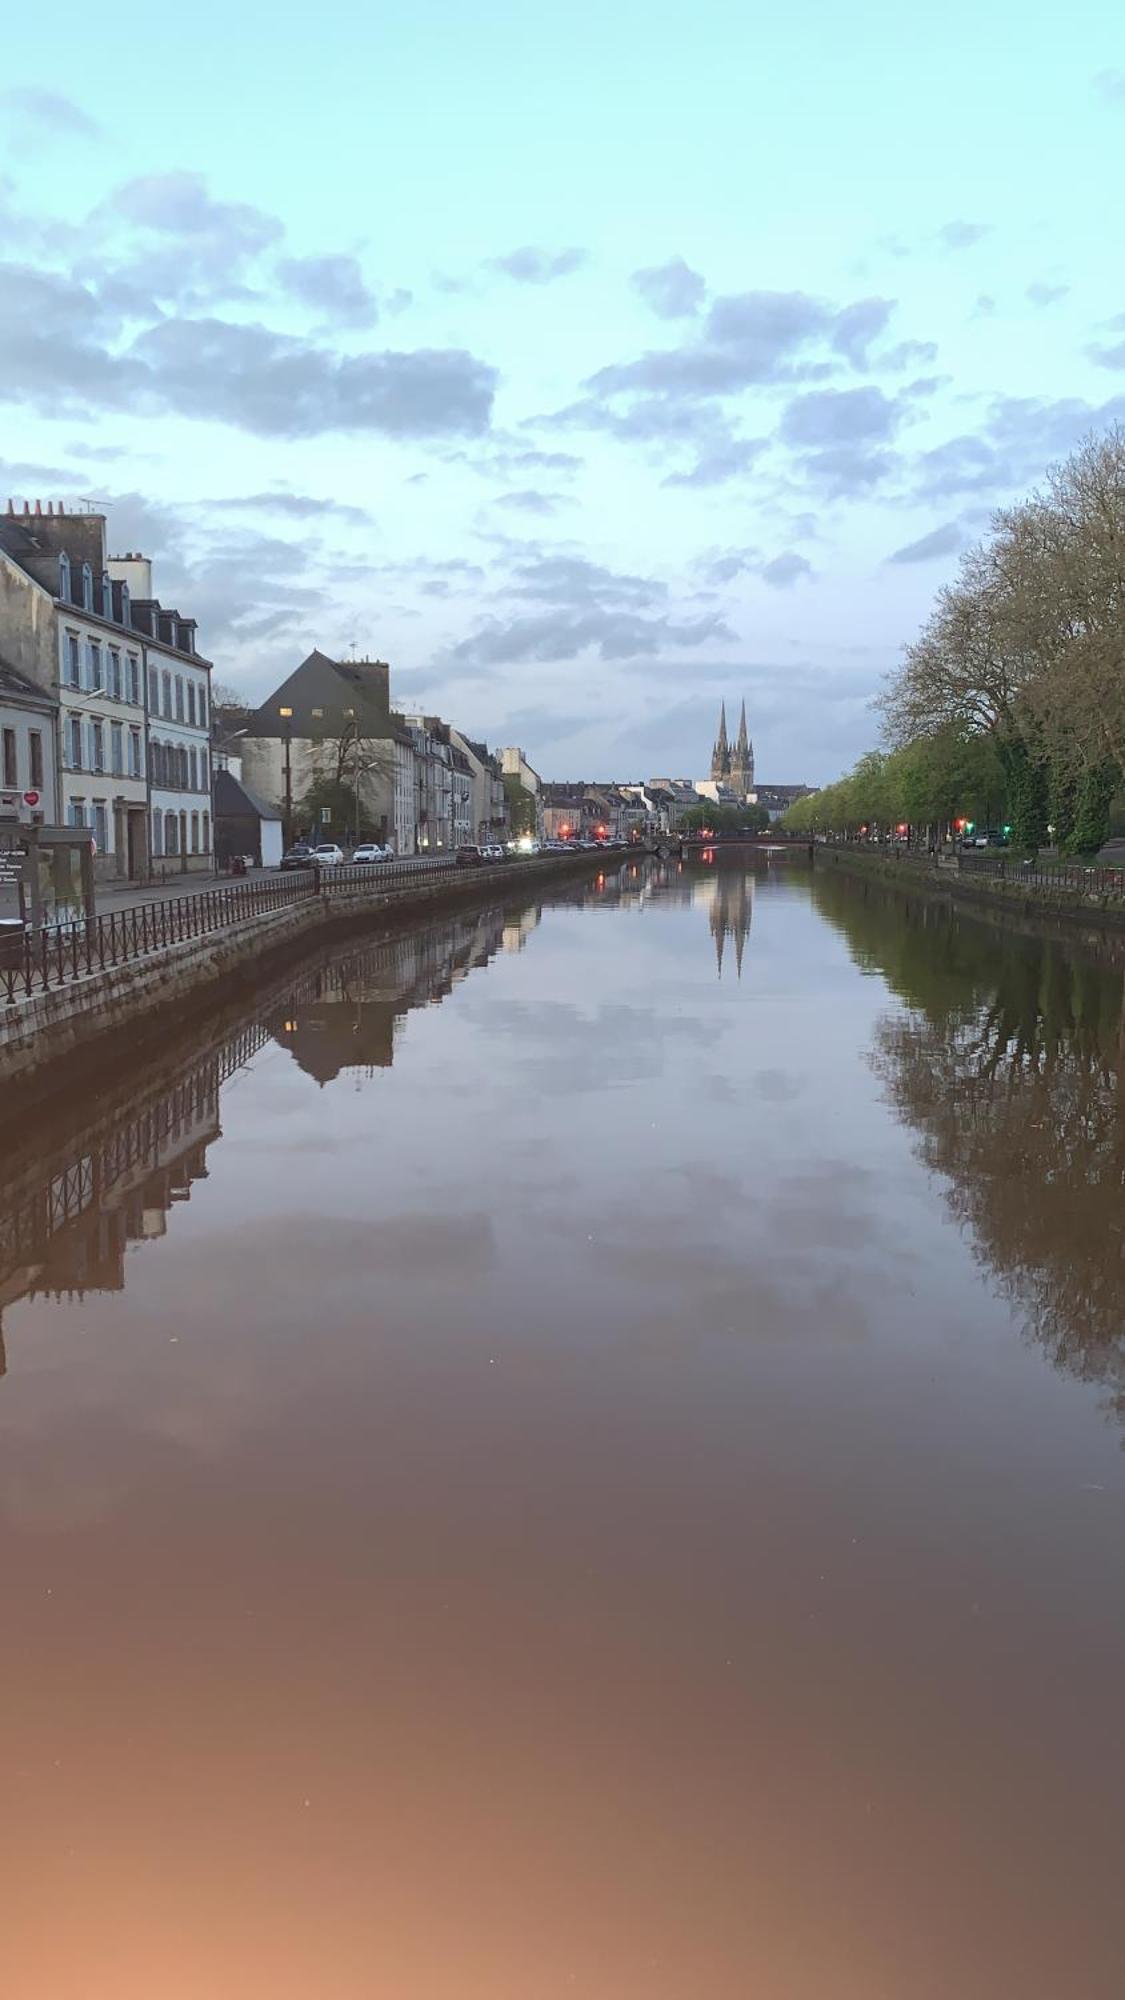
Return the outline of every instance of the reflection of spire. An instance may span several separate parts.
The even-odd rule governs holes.
[[[725,941],[729,937],[734,939],[737,978],[741,979],[744,950],[752,920],[752,894],[747,874],[740,870],[717,874],[713,882],[714,892],[710,903],[709,924],[715,945],[718,974],[722,976]]]

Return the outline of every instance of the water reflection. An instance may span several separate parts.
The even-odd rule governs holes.
[[[288,1050],[300,1068],[322,1086],[351,1071],[358,1083],[391,1065],[404,1019],[410,1010],[438,1003],[473,971],[486,966],[498,951],[522,951],[542,917],[539,904],[515,910],[492,908],[385,938],[366,948],[325,956],[275,982],[250,1019],[181,1058],[170,1072],[166,1061],[134,1078],[123,1106],[68,1114],[53,1145],[41,1135],[22,1164],[9,1146],[0,1183],[0,1373],[4,1373],[3,1309],[21,1297],[71,1297],[124,1289],[126,1251],[165,1233],[172,1208],[190,1198],[193,1185],[207,1175],[207,1150],[221,1136],[220,1091],[271,1040]]]
[[[844,933],[859,965],[880,971],[909,1008],[885,1017],[877,1028],[873,1063],[898,1113],[919,1135],[919,1152],[927,1167],[947,1180],[947,1208],[970,1233],[975,1255],[1057,1366],[1107,1389],[1110,1406],[1125,1418],[1125,986],[1122,973],[1059,936],[1033,936],[1002,930],[878,889],[817,875],[814,894],[820,911]]]

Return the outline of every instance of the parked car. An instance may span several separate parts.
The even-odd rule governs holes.
[[[485,864],[485,854],[479,845],[465,844],[457,848],[455,859],[457,867],[477,867]]]
[[[394,858],[392,850],[375,842],[367,842],[356,847],[352,855],[352,862],[356,865],[371,865],[389,862]]]
[[[481,853],[485,860],[492,864],[502,862],[506,859],[506,851],[503,845],[499,843],[488,843],[481,846]]]
[[[321,867],[330,867],[342,865],[346,862],[346,856],[339,845],[335,843],[320,843],[312,850],[311,859],[314,865]]]
[[[279,867],[283,870],[301,870],[310,868],[313,864],[313,849],[308,843],[300,842],[295,844],[283,854]]]

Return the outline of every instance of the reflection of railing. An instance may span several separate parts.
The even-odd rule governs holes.
[[[455,865],[451,856],[368,866],[298,871],[274,881],[232,886],[154,901],[94,918],[29,929],[0,941],[0,991],[9,1002],[54,989],[91,974],[116,968],[149,954],[235,926],[257,916],[274,913],[324,895],[370,891],[400,895],[418,883],[445,874]]]

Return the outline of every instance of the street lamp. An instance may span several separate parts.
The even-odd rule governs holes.
[[[287,850],[292,845],[292,803],[291,758],[292,724],[293,710],[291,706],[280,706],[278,713],[284,724],[285,764],[285,845]]]

